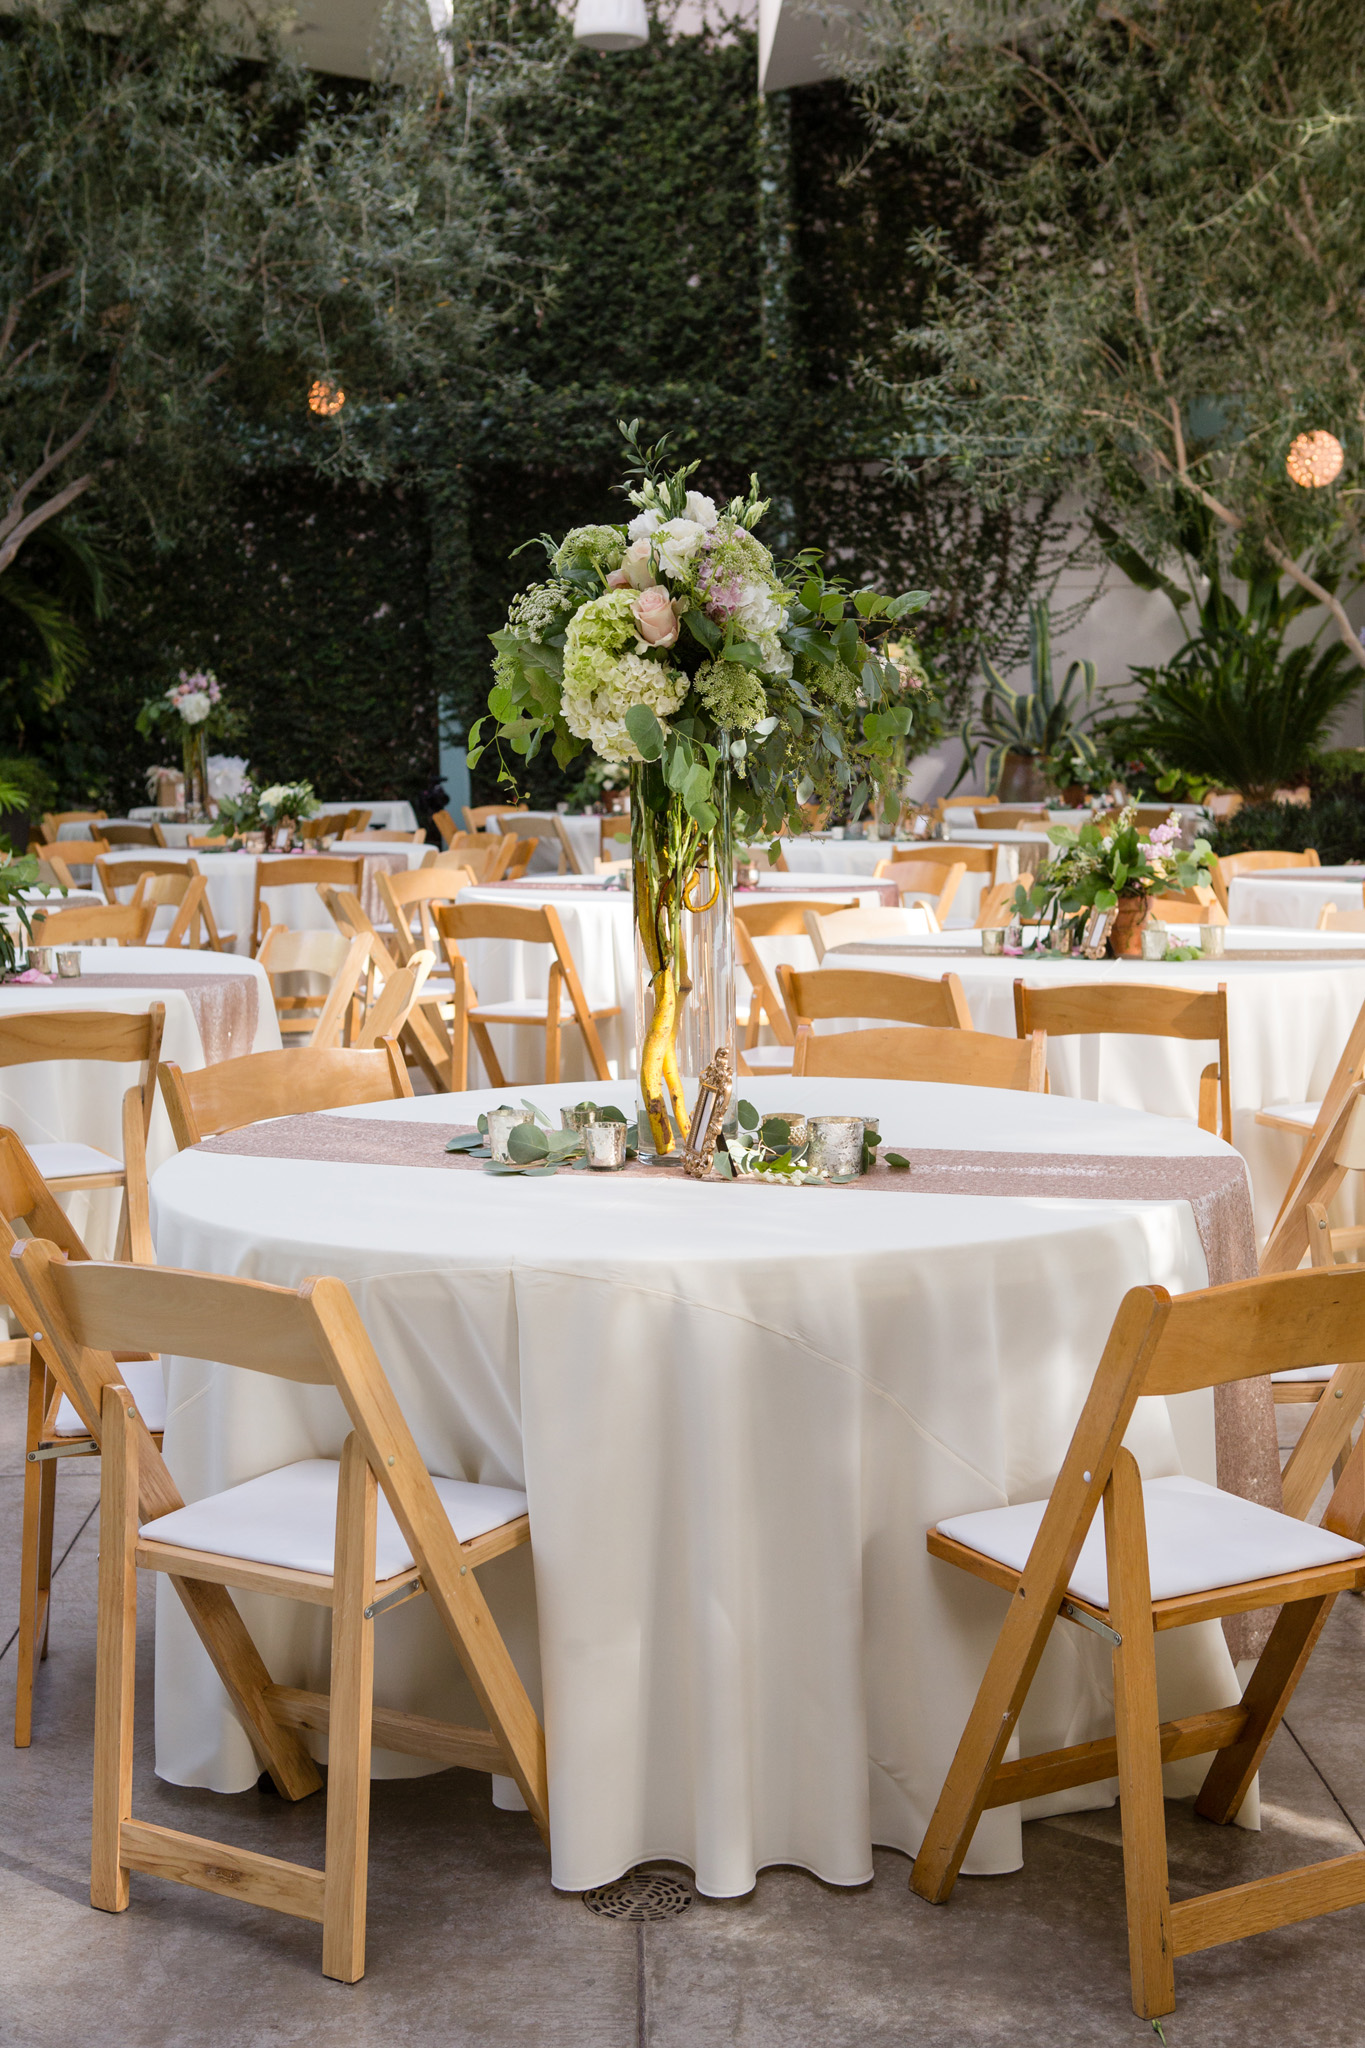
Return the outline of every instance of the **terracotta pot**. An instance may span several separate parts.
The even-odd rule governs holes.
[[[1142,949],[1142,930],[1151,915],[1151,897],[1145,892],[1120,896],[1113,925],[1109,937],[1109,949],[1115,958],[1140,958]]]
[[[1038,757],[1010,752],[1004,756],[996,793],[1002,803],[1026,803],[1042,801],[1052,792],[1052,786]]]

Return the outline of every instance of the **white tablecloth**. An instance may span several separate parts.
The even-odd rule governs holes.
[[[1229,920],[1233,925],[1264,925],[1316,929],[1321,909],[1330,902],[1339,908],[1360,911],[1365,905],[1365,867],[1357,865],[1306,869],[1272,870],[1233,878],[1228,887]]]
[[[243,852],[221,852],[114,848],[106,860],[112,872],[120,859],[196,860],[207,882],[209,900],[220,934],[234,933],[236,952],[243,954],[249,950],[254,903],[255,876],[258,860],[268,872],[273,863],[296,855],[256,855]],[[273,920],[295,930],[335,928],[313,884],[276,891],[269,900]],[[403,843],[383,844],[372,849],[369,858],[377,854],[401,860],[408,870],[420,867],[429,848]],[[169,928],[176,913],[170,905],[158,910],[152,936]],[[339,857],[349,858],[363,849],[354,841],[349,848],[334,849]],[[377,900],[367,905],[374,923],[384,922]],[[120,900],[130,900],[131,886],[119,889]]]
[[[1013,984],[1017,978],[1039,986],[1085,983],[1155,983],[1204,990],[1227,984],[1234,1142],[1251,1169],[1258,1232],[1268,1233],[1302,1147],[1290,1134],[1256,1125],[1255,1112],[1270,1103],[1320,1100],[1365,997],[1365,960],[1336,959],[1333,954],[1365,947],[1363,936],[1228,927],[1229,956],[1219,961],[1179,963],[945,957],[933,954],[933,940],[904,942],[914,953],[857,948],[826,954],[824,968],[874,968],[937,978],[949,970],[959,976],[977,1029],[1014,1037]],[[1048,1064],[1053,1092],[1189,1120],[1197,1116],[1199,1072],[1216,1057],[1216,1049],[1201,1043],[1114,1035],[1057,1039],[1049,1043]],[[1237,949],[1273,946],[1322,952],[1322,961],[1238,961]],[[855,1029],[841,1020],[816,1029]]]
[[[534,1551],[499,1561],[480,1578],[527,1683],[544,1699],[555,1885],[577,1891],[658,1856],[687,1862],[707,1894],[742,1895],[765,1864],[793,1863],[841,1885],[869,1880],[873,1842],[915,1851],[1000,1623],[1003,1596],[926,1557],[924,1528],[943,1515],[1044,1495],[1056,1473],[1119,1301],[1130,1284],[1203,1285],[1207,1268],[1186,1202],[1095,1203],[690,1184],[672,1171],[649,1183],[569,1173],[533,1183],[462,1171],[351,1167],[185,1153],[160,1169],[152,1193],[160,1260],[294,1285],[319,1272],[346,1279],[431,1470],[528,1489]],[[986,1091],[783,1079],[743,1083],[758,1104],[880,1113],[885,1136],[925,1146],[1159,1155],[1223,1150],[1198,1131],[1090,1104]],[[171,1361],[166,1456],[188,1500],[292,1459],[338,1453],[347,1425],[335,1394],[195,1361]],[[259,1768],[175,1596],[158,1589],[157,1770],[171,1781],[237,1792],[253,1784]],[[1110,1727],[1110,1654],[1096,1638],[1059,1624],[1020,1726],[1024,1752],[1098,1737]],[[379,1700],[458,1720],[471,1710],[454,1655],[423,1601],[376,1623]],[[1231,1703],[1237,1689],[1219,1628],[1207,1624],[1158,1638],[1163,1716]],[[237,1596],[277,1683],[326,1686],[327,1630],[320,1610]],[[1148,1476],[1182,1470],[1213,1479],[1211,1400],[1144,1404],[1128,1438]],[[1000,1872],[1020,1862],[1018,1809],[984,1818],[967,1868]],[[497,1099],[487,1094],[401,1104],[402,1117],[464,1122]],[[398,1776],[422,1769],[411,1758],[379,1757],[378,1769]],[[1090,1787],[1048,1810],[1102,1804]],[[536,1092],[547,1105],[574,1100],[573,1085]]]
[[[319,803],[322,814],[335,814],[353,809],[370,811],[370,828],[412,831],[417,829],[417,819],[412,805],[405,801],[339,799]],[[131,821],[159,821],[169,846],[185,847],[190,835],[202,836],[205,824],[170,821],[156,807],[137,807],[128,814]]]
[[[82,976],[45,986],[11,985],[0,988],[0,1016],[57,1010],[92,1010],[145,1013],[154,1001],[166,1005],[161,1058],[177,1062],[185,1071],[197,1071],[205,1065],[204,1051],[188,996],[177,989],[119,988],[119,973],[251,974],[258,982],[256,1031],[252,1051],[279,1049],[281,1040],[268,979],[254,961],[202,952],[167,953],[153,948],[81,947]],[[141,1077],[136,1065],[92,1061],[46,1063],[0,1069],[0,1119],[27,1142],[82,1142],[121,1158],[122,1096]],[[119,1198],[100,1191],[77,1192],[63,1199],[76,1226],[96,1253],[107,1254],[112,1248],[111,1232]],[[148,1136],[148,1167],[154,1169],[176,1149],[159,1091]]]

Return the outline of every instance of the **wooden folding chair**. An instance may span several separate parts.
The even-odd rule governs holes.
[[[380,873],[376,878],[376,887],[392,928],[394,954],[404,965],[420,947],[444,959],[433,917],[433,906],[455,902],[463,891],[476,885],[474,875],[466,866],[430,866],[399,875]]]
[[[341,839],[349,827],[354,828],[359,813],[349,810],[343,812],[321,813],[298,824],[298,837],[306,843],[326,838]]]
[[[1141,983],[1071,984],[1040,989],[1017,979],[1014,984],[1017,1035],[1022,1038],[1041,1028],[1050,1036],[1123,1034],[1218,1042],[1218,1060],[1204,1068],[1200,1077],[1198,1127],[1217,1134],[1221,1107],[1221,1130],[1225,1141],[1232,1143],[1231,1103],[1226,984],[1220,983],[1216,991],[1191,991]]]
[[[520,839],[529,837],[537,844],[547,845],[555,855],[557,873],[579,873],[585,871],[558,812],[541,814],[510,810],[496,815],[504,832],[515,830]]]
[[[927,859],[961,863],[967,872],[985,875],[995,881],[1000,849],[995,847],[921,840],[912,843],[890,847],[884,861],[878,864],[878,875],[885,866],[887,873],[903,862],[916,863]]]
[[[457,905],[438,906],[434,916],[454,981],[450,1088],[457,1093],[467,1088],[469,1036],[472,1032],[491,1086],[501,1088],[507,1084],[489,1037],[490,1024],[542,1028],[545,1033],[545,1081],[560,1079],[560,1043],[563,1026],[577,1023],[596,1077],[604,1082],[612,1077],[597,1027],[599,1022],[619,1014],[619,1005],[589,1006],[558,915],[553,906]],[[459,945],[481,939],[552,947],[554,956],[549,968],[546,997],[481,1004]]]
[[[1009,806],[997,802],[988,806],[973,798],[977,829],[1006,831],[1041,827],[1044,831],[1050,821],[1046,805],[1031,805]]]
[[[87,883],[96,862],[109,852],[109,842],[101,837],[87,840],[68,839],[51,842],[31,842],[28,851],[47,866],[65,871],[66,885],[70,886],[73,877],[77,878],[83,887]]]
[[[1302,1177],[1311,1158],[1334,1124],[1342,1103],[1354,1084],[1365,1076],[1365,1003],[1354,1022],[1321,1102],[1270,1105],[1256,1112],[1256,1123],[1285,1130],[1304,1142],[1304,1146],[1283,1200],[1276,1227],[1294,1204]]]
[[[431,850],[425,855],[417,872],[446,871],[464,869],[471,877],[471,886],[486,886],[503,878],[516,852],[518,843],[513,834],[473,833],[456,832],[442,851]],[[536,841],[528,844],[533,852]]]
[[[1365,932],[1365,908],[1344,908],[1329,901],[1319,912],[1317,927],[1319,931]]]
[[[833,947],[897,939],[910,934],[934,933],[939,930],[938,920],[931,904],[921,902],[911,906],[895,909],[884,907],[857,907],[844,911],[807,910],[804,917],[805,927],[814,947],[818,962]]]
[[[452,1042],[445,1015],[450,1006],[449,984],[441,988],[422,987],[398,1038],[407,1058],[424,1073],[434,1092],[448,1092]],[[350,937],[365,935],[370,938],[373,969],[387,986],[401,968],[354,894],[325,886],[318,891],[340,931]]]
[[[41,1239],[16,1248],[17,1294],[30,1329],[42,1329],[66,1391],[102,1443],[101,1522],[91,1902],[102,1911],[126,1910],[132,1873],[139,1870],[322,1923],[324,1975],[349,1983],[364,1975],[371,1744],[513,1777],[541,1834],[549,1839],[544,1734],[477,1582],[478,1566],[530,1540],[524,1491],[430,1476],[347,1289],[338,1279],[312,1279],[296,1290],[204,1274],[71,1262]],[[245,1719],[254,1742],[265,1719],[277,1740],[307,1727],[328,1735],[326,1863],[322,1871],[134,1819],[131,1807],[137,1569],[165,1572],[188,1607],[235,1704],[252,1703]],[[352,1425],[339,1459],[302,1459],[186,1507],[111,1353],[126,1347],[200,1358],[305,1385],[335,1387]],[[470,1729],[373,1705],[375,1614],[421,1593],[432,1600],[489,1725]],[[224,1628],[234,1587],[331,1608],[331,1689],[324,1695],[273,1684],[240,1619]],[[310,1759],[307,1775],[290,1773],[292,1796],[319,1783]]]
[[[353,1035],[353,1043],[363,1049],[373,1048],[388,1037],[396,1043],[421,997],[436,956],[430,949],[413,951],[402,968],[386,981],[381,992],[371,1003],[358,1030]]]
[[[1014,881],[1001,882],[983,890],[974,925],[974,929],[999,929],[1008,927],[1014,918],[1013,900],[1017,889],[1031,889],[1034,881],[1033,872],[1021,872]]]
[[[340,933],[317,930],[295,931],[272,925],[262,941],[256,960],[271,981],[281,1034],[320,1049],[349,1041],[359,1025],[364,1003],[361,985],[368,973],[373,942],[365,936],[348,939]],[[275,982],[304,975],[325,979],[328,987],[313,993],[276,989]]]
[[[796,1031],[792,1070],[794,1076],[836,1076],[903,1080],[1010,1089],[1040,1093],[1047,1092],[1046,1035],[1039,1030],[1027,1041],[1011,1040],[984,1032],[916,1026],[871,1029],[835,1034],[818,1034],[804,1021]]]
[[[1228,920],[1226,911],[1209,884],[1196,884],[1185,890],[1152,897],[1151,914],[1164,924],[1226,925]]]
[[[98,1450],[48,1370],[42,1345],[25,1338],[0,1343],[0,1364],[29,1367],[20,1558],[20,1582],[14,1746],[30,1747],[36,1668],[48,1655],[54,1522],[59,1459],[97,1457]],[[7,1259],[22,1224],[27,1235],[51,1240],[70,1258],[87,1259],[89,1253],[16,1133],[0,1126],[0,1257]],[[164,1384],[159,1360],[130,1357],[122,1368],[152,1431],[159,1441],[165,1414]],[[136,1263],[153,1264],[144,1158],[132,1212],[130,1255]],[[140,1153],[141,1130],[139,1090],[129,1089],[124,1100],[125,1142],[131,1156]]]
[[[601,815],[600,823],[598,859],[630,861],[632,840],[632,823],[629,809]]]
[[[370,844],[386,843],[425,844],[427,837],[425,830],[420,828],[410,831],[393,828],[367,828],[349,829],[341,835],[342,843],[363,842]]]
[[[771,900],[747,900],[734,906],[737,961],[751,985],[747,1017],[743,1021],[743,1041],[737,1052],[737,1072],[790,1072],[795,1037],[786,1009],[754,941],[774,937],[808,937],[804,913],[831,914],[858,907],[855,900],[845,903],[774,895]],[[777,1042],[773,1047],[761,1047],[758,1040],[765,1021]]]
[[[1050,1500],[961,1515],[928,1531],[929,1554],[998,1586],[1010,1596],[1006,1619],[913,1869],[912,1889],[935,1904],[948,1898],[983,1810],[1115,1776],[1119,1779],[1133,2008],[1146,2020],[1174,2010],[1174,1961],[1184,1955],[1365,1900],[1365,1851],[1198,1897],[1170,1901],[1161,1772],[1162,1761],[1214,1752],[1195,1811],[1222,1825],[1238,1813],[1338,1592],[1365,1589],[1365,1439],[1354,1451],[1320,1528],[1184,1478],[1143,1481],[1122,1440],[1139,1397],[1174,1395],[1365,1352],[1365,1269],[1336,1269],[1250,1280],[1171,1299],[1160,1286],[1132,1288],[1124,1298]],[[1099,1632],[1113,1650],[1116,1737],[1005,1763],[1004,1757],[1052,1628],[1060,1616]],[[1158,1724],[1154,1631],[1268,1607],[1281,1610],[1238,1705]],[[1092,1524],[1103,1502],[1103,1549]]]
[[[413,1091],[396,1039],[384,1038],[375,1048],[304,1048],[248,1054],[195,1072],[184,1072],[176,1062],[162,1062],[159,1071],[161,1090],[177,1146],[182,1151],[206,1138],[277,1117],[318,1112],[369,1102],[411,1099]]]
[[[178,875],[163,877],[142,876],[136,885],[132,901],[135,906],[153,905],[154,910],[168,905],[175,909],[175,915],[161,943],[167,949],[184,948],[198,950],[201,944],[204,908],[207,901],[207,884],[202,874],[192,875],[183,869]]]
[[[933,911],[936,927],[941,927],[960,884],[967,871],[966,863],[957,859],[939,861],[927,858],[913,859],[900,858],[896,860],[881,860],[876,865],[873,879],[893,879],[896,883],[902,907],[908,902],[921,904]]]
[[[205,892],[199,902],[198,915],[210,949],[219,952],[231,951],[235,942],[235,932],[219,933],[207,889],[207,882],[196,859],[180,861],[150,858],[110,860],[106,857],[96,861],[95,868],[99,888],[106,901],[111,904],[123,901],[120,891],[131,889],[130,902],[148,901],[147,892],[140,892],[139,885],[144,881],[176,881],[183,878],[205,878]],[[181,899],[153,892],[152,901],[177,901]],[[197,938],[190,943],[198,946]]]
[[[363,887],[365,864],[362,856],[309,855],[271,859],[268,864],[258,859],[256,864],[252,927],[252,951],[256,952],[272,920],[269,916],[264,898],[283,888],[331,886],[350,889],[359,895]]]
[[[130,1233],[146,1207],[146,1139],[155,1097],[157,1064],[164,1027],[165,1003],[153,1002],[141,1013],[59,1010],[41,1010],[0,1017],[0,1068],[68,1061],[137,1064],[142,1068],[136,1087],[125,1094],[123,1109],[124,1158],[122,1162],[96,1147],[73,1141],[36,1142],[27,1147],[37,1169],[53,1193],[112,1188],[123,1190],[115,1253],[118,1260],[129,1256]],[[137,1114],[130,1124],[129,1095],[137,1097]]]
[[[825,970],[802,974],[783,964],[778,970],[779,984],[793,1034],[818,1020],[871,1017],[897,1023],[971,1032],[975,1028],[959,977],[950,972],[937,979],[873,970]]]
[[[107,904],[81,904],[58,910],[35,910],[32,917],[32,945],[70,947],[92,944],[145,946],[155,917],[155,904]]]
[[[483,833],[490,819],[499,819],[505,816],[521,816],[527,813],[529,808],[526,804],[514,805],[504,802],[474,807],[464,806],[462,812],[466,830],[471,833]]]
[[[153,822],[125,821],[115,821],[104,824],[99,835],[111,846],[142,846],[165,849],[167,840],[160,824]]]
[[[95,823],[104,821],[108,814],[102,810],[72,810],[54,813],[42,813],[41,826],[46,841],[57,841],[61,826],[68,823]]]
[[[443,845],[448,846],[459,829],[449,811],[444,808],[433,813],[433,820]]]
[[[1244,852],[1215,859],[1210,872],[1212,885],[1219,902],[1226,912],[1228,908],[1228,884],[1238,876],[1276,869],[1315,868],[1320,865],[1318,851],[1310,848],[1300,852],[1261,850]]]

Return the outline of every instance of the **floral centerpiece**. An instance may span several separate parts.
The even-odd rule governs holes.
[[[240,716],[228,707],[217,679],[210,670],[180,670],[178,681],[162,694],[145,702],[137,716],[136,727],[140,734],[149,735],[155,726],[169,725],[181,740],[184,769],[186,813],[192,820],[205,817],[209,800],[207,754],[209,738],[229,738],[240,725]]]
[[[927,602],[927,592],[890,597],[825,574],[813,551],[780,564],[755,532],[768,508],[753,477],[748,493],[722,506],[688,485],[697,464],[668,470],[665,442],[641,449],[637,421],[621,427],[630,460],[623,491],[636,512],[628,523],[579,526],[561,538],[541,536],[549,573],[516,596],[495,647],[488,719],[469,733],[470,766],[496,744],[506,786],[517,787],[507,754],[529,761],[546,744],[562,768],[585,751],[630,773],[641,1094],[657,1157],[670,1156],[688,1127],[681,1071],[699,1072],[722,1043],[733,1051],[732,836],[773,840],[783,827],[803,830],[801,806],[819,801],[858,813],[875,790],[899,794],[897,749],[936,697],[903,622]],[[900,657],[888,658],[885,642],[895,627]]]
[[[248,776],[243,778],[235,796],[221,798],[218,803],[217,826],[231,837],[240,838],[249,833],[262,832],[272,836],[282,829],[288,829],[292,838],[297,822],[318,813],[320,806],[310,782],[304,780],[286,784],[276,784],[258,791]]]
[[[1181,825],[1174,816],[1154,828],[1144,842],[1135,825],[1136,807],[1129,805],[1110,823],[1087,823],[1079,827],[1053,826],[1046,836],[1059,851],[1040,867],[1032,887],[1015,890],[1014,907],[1018,914],[1041,918],[1053,945],[1076,938],[1093,910],[1117,912],[1108,943],[1116,956],[1135,956],[1141,952],[1141,926],[1148,920],[1152,895],[1188,889],[1206,881],[1213,856],[1209,841],[1199,837],[1190,850],[1180,847]]]

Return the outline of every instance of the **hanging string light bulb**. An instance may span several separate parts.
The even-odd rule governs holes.
[[[1324,487],[1335,481],[1344,466],[1344,449],[1337,437],[1324,429],[1296,436],[1290,447],[1286,460],[1287,473],[1293,482],[1307,490]]]
[[[317,379],[310,387],[307,401],[310,409],[317,415],[330,418],[339,413],[345,403],[345,392],[331,379]]]

